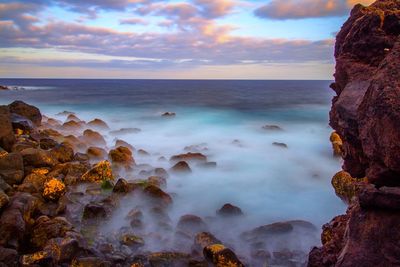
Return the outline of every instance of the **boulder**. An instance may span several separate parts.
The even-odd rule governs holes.
[[[6,208],[9,203],[9,198],[7,194],[1,189],[0,190],[0,212],[5,208]]]
[[[42,117],[41,113],[39,109],[31,105],[27,104],[22,101],[14,101],[14,102],[8,105],[9,109],[11,113],[15,113],[22,116],[27,118],[33,122],[36,126],[40,126],[41,125]]]
[[[94,129],[99,130],[108,130],[109,128],[109,127],[103,120],[99,119],[97,119],[97,118],[93,120],[88,122],[87,125],[88,126]]]
[[[114,147],[116,148],[121,146],[129,148],[132,152],[133,151],[135,150],[133,146],[126,142],[120,139],[118,139],[115,141],[115,145]]]
[[[201,153],[193,153],[189,152],[184,154],[175,155],[170,158],[170,161],[175,163],[178,162],[182,161],[191,162],[205,162],[207,161],[207,157]]]
[[[94,219],[103,218],[107,217],[107,212],[106,208],[102,205],[94,203],[90,203],[86,205],[85,205],[82,218],[86,220],[90,219]]]
[[[216,211],[217,215],[219,215],[225,217],[240,216],[244,214],[240,208],[229,203],[226,204],[224,204],[220,209]]]
[[[201,232],[197,234],[196,235],[194,239],[193,249],[198,252],[198,251],[202,253],[204,248],[211,245],[218,244],[222,244],[222,242],[209,232]]]
[[[24,169],[23,158],[21,154],[19,153],[9,153],[4,156],[0,158],[0,176],[4,181],[10,185],[18,184],[21,183],[24,177]]]
[[[50,179],[45,176],[45,175],[38,173],[31,173],[25,177],[23,182],[18,188],[19,191],[34,193],[39,192],[43,192],[45,183]]]
[[[263,131],[264,130],[271,131],[283,131],[283,130],[280,126],[276,125],[266,125],[262,126]]]
[[[66,122],[73,121],[77,122],[81,122],[81,120],[74,114],[69,114],[67,117]]]
[[[1,147],[8,151],[11,151],[13,145],[16,141],[15,138],[11,121],[11,115],[7,106],[0,106],[0,126],[1,124],[0,131],[0,147]]]
[[[11,119],[12,125],[14,132],[18,135],[23,135],[21,134],[28,135],[34,132],[35,130],[35,126],[32,121],[27,118],[17,114],[13,113],[11,113]]]
[[[19,257],[18,252],[14,249],[7,248],[3,247],[0,247],[0,266],[4,267],[8,267],[8,266],[12,267],[14,266],[18,266],[19,262]]]
[[[177,230],[181,231],[188,234],[192,236],[199,232],[204,232],[208,230],[207,224],[199,217],[195,215],[187,214],[189,215],[185,215],[181,216],[177,224]]]
[[[65,131],[76,131],[82,129],[84,126],[85,125],[84,122],[78,122],[71,120],[73,121],[68,121],[64,123],[63,122],[62,129]]]
[[[41,140],[40,138],[39,144],[40,148],[46,150],[52,149],[53,148],[57,146],[58,144],[58,142],[51,138],[42,138]]]
[[[56,217],[52,219],[46,216],[40,216],[35,222],[32,232],[31,241],[34,246],[38,248],[44,248],[49,239],[59,237],[64,237],[69,230],[70,232],[73,228],[72,224],[65,219],[67,218],[61,217]]]
[[[51,149],[51,153],[52,157],[59,161],[57,162],[64,163],[69,162],[73,160],[74,156],[74,151],[72,147],[69,143],[64,143],[57,145]]]
[[[25,166],[29,166],[37,168],[44,167],[53,167],[58,164],[58,161],[53,155],[50,151],[43,150],[41,149],[32,148],[28,148],[21,151],[22,157],[23,157],[23,161]]]
[[[132,153],[129,148],[121,146],[109,151],[109,158],[113,164],[114,165],[118,168],[121,167],[128,168],[128,169],[132,167],[135,163],[134,159],[133,158]]]
[[[190,173],[192,172],[190,167],[189,167],[188,163],[185,162],[185,161],[181,161],[177,163],[171,168],[171,171],[178,173]]]
[[[86,129],[83,133],[83,138],[82,136],[83,141],[89,145],[94,146],[98,145],[99,146],[106,146],[106,142],[103,136],[99,133],[90,129]]]
[[[87,150],[86,154],[88,155],[90,159],[97,160],[105,159],[107,155],[107,152],[103,149],[99,147],[89,147]]]
[[[236,267],[242,267],[244,266],[233,251],[230,249],[220,244],[214,244],[208,246],[204,248],[203,253],[206,260],[210,263],[217,267],[229,266]]]
[[[83,174],[81,179],[82,181],[91,182],[102,182],[106,180],[114,180],[114,177],[112,172],[111,165],[109,161],[105,160],[98,163],[91,169],[84,174]]]
[[[65,194],[66,188],[64,183],[57,179],[53,178],[44,183],[44,188],[43,193],[42,195],[44,199],[53,201],[57,201],[61,196]]]
[[[151,198],[152,201],[157,203],[163,206],[168,206],[172,204],[172,200],[171,196],[158,187],[154,185],[149,185],[145,187],[143,191],[145,194],[146,195]]]
[[[128,193],[135,189],[135,185],[127,182],[125,179],[122,178],[118,179],[118,180],[113,188],[113,192],[116,193]]]

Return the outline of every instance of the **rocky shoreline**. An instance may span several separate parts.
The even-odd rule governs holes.
[[[400,2],[396,0],[379,0],[367,8],[356,4],[349,18],[337,36],[335,49],[336,65],[335,82],[331,86],[338,96],[334,97],[330,114],[330,124],[337,131],[331,138],[336,153],[344,157],[343,170],[335,175],[332,180],[336,193],[349,205],[346,214],[337,216],[330,222],[324,225],[321,239],[323,246],[312,250],[310,254],[308,266],[312,267],[329,266],[400,266],[400,237],[398,229],[400,225],[399,201],[400,197],[400,72]]]
[[[120,136],[127,132],[141,131],[137,128],[110,129],[106,121],[96,118],[89,122],[82,121],[72,112],[62,112],[57,115],[65,118],[64,122],[42,115],[38,108],[20,101],[16,101],[6,106],[0,106],[0,223],[0,266],[262,266],[266,264],[273,266],[306,266],[307,251],[295,250],[285,245],[294,235],[313,236],[319,231],[312,223],[298,220],[281,222],[260,226],[234,235],[240,242],[240,249],[217,238],[219,233],[210,233],[209,224],[219,219],[227,225],[239,223],[244,214],[240,208],[228,203],[208,218],[202,218],[194,214],[183,214],[175,226],[168,215],[176,196],[166,191],[168,181],[171,176],[184,176],[193,171],[191,166],[200,166],[204,168],[215,168],[217,163],[209,161],[206,155],[199,152],[196,146],[186,147],[184,153],[173,156],[169,159],[170,169],[165,169],[135,162],[135,154],[146,155],[146,151],[139,149],[121,139],[115,138],[115,144],[109,148],[100,131],[108,131],[111,136]],[[106,232],[106,222],[112,222],[114,216],[127,223]],[[270,251],[265,248],[268,242],[282,243],[276,250]],[[155,250],[164,243],[173,244],[170,250]]]

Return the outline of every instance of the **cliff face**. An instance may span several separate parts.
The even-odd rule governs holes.
[[[400,161],[400,0],[378,0],[368,8],[358,5],[354,7],[349,18],[337,36],[335,51],[336,64],[335,81],[331,86],[337,94],[333,101],[330,116],[330,123],[343,140],[344,161],[343,169],[356,178],[367,177],[367,182],[350,205],[346,214],[337,217],[323,227],[322,241],[323,247],[313,249],[310,254],[309,266],[400,266],[400,260],[400,187]]]
[[[400,92],[399,88],[400,82],[400,0],[379,0],[369,7],[355,6],[348,21],[344,24],[337,38],[335,50],[336,65],[335,82],[332,87],[338,95],[334,98],[330,116],[331,120],[330,124],[344,140],[344,170],[348,171],[353,177],[362,177],[367,176],[371,183],[382,185],[400,185]]]

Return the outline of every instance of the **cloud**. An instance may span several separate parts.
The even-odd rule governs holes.
[[[124,24],[137,25],[137,24],[142,25],[148,25],[149,23],[145,20],[141,18],[128,18],[126,19],[122,19],[118,22],[120,22],[120,24]]]
[[[298,19],[311,18],[326,17],[343,16],[348,14],[350,8],[357,3],[361,3],[366,5],[375,1],[371,0],[287,0],[283,1],[279,0],[273,0],[267,4],[262,6],[255,10],[255,15],[261,18],[280,20],[289,19]]]
[[[201,13],[203,17],[211,18],[215,18],[224,16],[232,12],[232,11],[236,4],[236,2],[231,0],[194,0],[194,3],[200,7]]]

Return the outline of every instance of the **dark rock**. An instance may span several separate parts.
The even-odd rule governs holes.
[[[179,173],[189,173],[191,172],[191,168],[189,167],[188,163],[185,162],[185,161],[181,161],[177,163],[170,169],[173,171]]]
[[[74,151],[72,147],[67,143],[64,143],[60,144],[51,149],[51,155],[57,160],[61,163],[64,163],[72,161],[74,157]]]
[[[94,203],[89,203],[84,207],[83,218],[84,219],[104,218],[107,217],[107,212],[106,208],[102,205],[101,205]]]
[[[172,117],[176,116],[176,113],[172,112],[166,112],[162,114],[162,117]]]
[[[22,134],[29,135],[29,134],[34,132],[35,126],[32,121],[27,118],[17,114],[13,113],[11,113],[11,118],[12,126],[15,132],[20,135]]]
[[[10,185],[18,184],[21,183],[24,177],[24,167],[22,155],[19,153],[8,153],[8,154],[2,157],[0,157],[0,177],[5,180],[4,181]]]
[[[87,127],[88,126],[97,130],[105,130],[109,129],[109,127],[103,120],[99,119],[98,120],[97,118],[87,123]]]
[[[72,225],[63,217],[56,217],[52,219],[46,216],[40,216],[35,222],[32,232],[31,240],[32,244],[38,248],[44,248],[49,239],[59,237],[64,237],[68,231],[72,230]]]
[[[94,257],[81,257],[83,258],[78,258],[74,260],[74,262],[76,266],[93,267],[109,267],[113,266],[111,262],[100,258]]]
[[[240,208],[229,203],[225,204],[220,208],[220,209],[216,211],[217,215],[219,215],[224,217],[239,216],[244,214]]]
[[[278,142],[273,142],[272,145],[283,148],[288,148],[287,144]]]
[[[190,235],[193,235],[199,232],[204,232],[208,230],[208,228],[206,224],[200,217],[193,215],[190,214],[188,215],[181,216],[179,220],[177,225],[177,229],[186,233]]]
[[[173,156],[170,159],[171,162],[175,162],[184,161],[189,162],[193,161],[198,162],[205,162],[207,161],[207,157],[204,155],[200,153],[193,153],[189,152],[185,154],[181,154]]]
[[[366,209],[370,208],[374,209],[378,209],[391,210],[400,211],[400,187],[382,187],[378,189],[373,186],[374,185],[369,185],[362,188],[359,197],[359,202],[361,207]]]
[[[293,225],[289,222],[276,222],[278,223],[274,223],[258,227],[252,230],[241,234],[241,238],[248,241],[258,239],[264,239],[270,237],[274,235],[278,235],[285,234],[289,233],[293,231]]]
[[[2,208],[6,208],[9,203],[9,198],[7,194],[2,190],[0,190],[0,212],[4,209]]]
[[[42,138],[41,140],[40,138],[39,144],[40,148],[46,150],[52,149],[53,148],[58,145],[58,142],[50,138]]]
[[[120,168],[118,167],[123,167],[126,169],[128,169],[134,166],[135,162],[133,158],[132,153],[129,148],[121,146],[109,151],[109,158],[115,167]]]
[[[130,134],[139,133],[141,130],[138,128],[120,128],[122,129],[111,131],[110,130],[110,135],[116,136],[121,135]],[[117,147],[117,144],[116,145]]]
[[[193,250],[197,251],[195,252],[200,252],[202,253],[204,248],[211,245],[218,244],[222,244],[222,242],[209,232],[201,232],[197,234],[196,235],[194,239]]]
[[[125,179],[121,178],[116,182],[116,183],[113,189],[113,192],[118,193],[128,193],[134,190],[135,186],[132,184],[128,183]]]
[[[0,106],[0,126],[1,124],[0,131],[0,147],[1,147],[8,151],[11,151],[12,147],[16,141],[15,138],[11,121],[11,115],[7,106]]]
[[[53,154],[49,151],[38,149],[32,148],[28,148],[21,151],[22,157],[23,157],[23,161],[25,166],[31,166],[36,168],[45,167],[52,167],[58,164],[58,162],[56,158],[54,158]]]
[[[276,125],[266,125],[262,126],[263,131],[264,130],[271,131],[282,131],[284,130],[280,127]]]
[[[27,118],[33,122],[36,126],[40,126],[41,124],[42,117],[41,113],[39,109],[35,107],[25,103],[22,101],[14,101],[14,102],[8,105],[9,109],[11,113],[15,113],[22,116]]]
[[[115,142],[115,148],[122,146],[125,147],[129,148],[132,152],[133,151],[135,150],[133,146],[126,142],[122,140],[118,139]]]
[[[150,154],[146,151],[142,149],[140,149],[136,152],[139,154],[143,156],[149,156]]]
[[[77,152],[74,156],[73,160],[75,161],[84,162],[88,162],[90,159],[88,155],[84,153]]]
[[[151,197],[151,199],[164,206],[169,206],[171,203],[172,205],[172,200],[171,196],[162,190],[158,187],[154,185],[147,185],[143,191],[147,196]]]
[[[103,149],[99,147],[89,147],[87,150],[86,154],[88,155],[90,159],[101,160],[101,159],[105,159],[107,155],[107,152]]]
[[[105,146],[106,144],[106,142],[103,136],[99,133],[90,129],[86,129],[83,133],[83,141],[92,146],[100,145],[98,146]]]
[[[18,266],[19,260],[18,252],[16,250],[8,248],[0,247],[0,266],[7,266],[11,267]],[[2,265],[3,264],[5,265]]]

